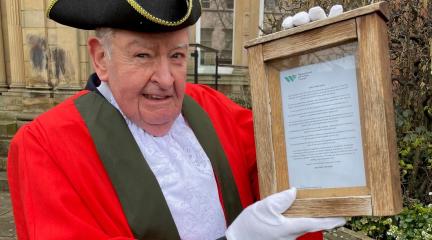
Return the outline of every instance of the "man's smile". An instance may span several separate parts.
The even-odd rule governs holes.
[[[170,95],[165,95],[149,94],[143,94],[143,95],[146,99],[153,100],[163,100],[167,99],[171,97]]]

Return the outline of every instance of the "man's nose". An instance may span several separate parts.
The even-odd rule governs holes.
[[[170,64],[169,59],[165,57],[160,57],[155,65],[155,67],[154,72],[152,76],[151,81],[157,84],[160,88],[165,89],[172,87],[174,80],[175,80],[172,74],[171,69],[172,71]]]

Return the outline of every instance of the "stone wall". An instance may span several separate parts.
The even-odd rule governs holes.
[[[0,99],[0,120],[18,120],[19,125],[22,121],[27,121],[57,104],[77,91],[82,89],[92,69],[86,45],[87,39],[92,32],[71,28],[57,23],[46,18],[46,10],[52,0],[6,0],[0,2]],[[241,92],[240,89],[247,85],[247,78],[238,74],[221,76],[219,88],[227,94],[234,92]],[[212,84],[208,80],[211,76],[200,76],[202,83]]]
[[[46,18],[46,10],[51,0],[7,0],[0,3],[1,12],[0,51],[0,119],[18,119],[36,115],[55,105],[66,97],[81,89],[91,71],[85,42],[90,32],[64,26]]]

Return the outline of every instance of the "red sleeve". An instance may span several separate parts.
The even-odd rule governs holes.
[[[40,239],[48,240],[61,239],[100,239],[125,240],[134,238],[127,234],[123,235],[109,235],[101,230],[100,222],[96,220],[89,210],[92,206],[87,206],[53,159],[53,156],[47,148],[47,142],[44,142],[39,129],[32,126],[26,125],[21,128],[12,141],[9,152],[8,161],[8,177],[18,238],[19,240]]]

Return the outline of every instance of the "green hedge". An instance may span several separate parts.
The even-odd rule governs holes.
[[[376,239],[386,239],[409,240],[413,239],[424,240],[432,239],[432,205],[426,206],[420,203],[416,203],[404,208],[401,214],[391,217],[368,217],[354,218],[350,219],[349,227],[353,230],[362,232],[367,235]]]
[[[404,205],[403,211],[399,215],[391,217],[361,217],[351,218],[348,225],[353,230],[360,231],[376,239],[391,239],[406,240],[416,239],[414,240],[432,239],[432,136],[432,132],[423,126],[417,127],[413,124],[415,116],[414,112],[410,110],[402,110],[398,105],[396,108],[396,119],[398,138],[399,163],[401,172],[401,179],[403,191]]]

